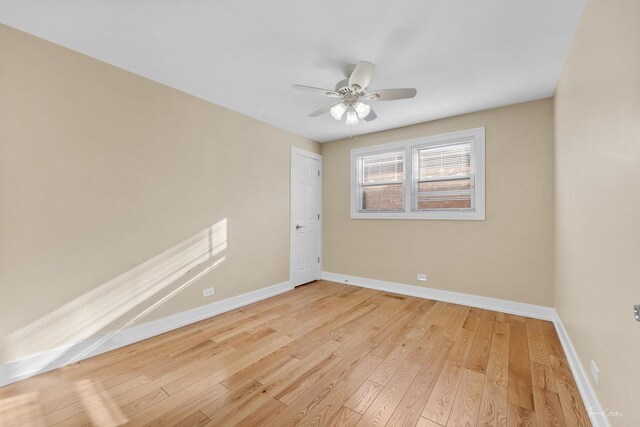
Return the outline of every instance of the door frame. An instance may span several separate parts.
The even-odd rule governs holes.
[[[290,282],[292,289],[302,284],[294,282],[294,258],[293,254],[294,238],[294,234],[293,229],[294,225],[293,208],[294,184],[294,160],[296,155],[301,155],[318,161],[318,165],[320,172],[318,188],[318,206],[320,217],[318,224],[318,252],[320,260],[318,264],[318,276],[316,280],[321,279],[322,267],[323,263],[322,248],[323,232],[322,234],[323,212],[322,200],[323,198],[322,184],[323,174],[322,155],[311,152],[293,146],[291,147],[290,170],[290,220],[289,224],[290,242]]]

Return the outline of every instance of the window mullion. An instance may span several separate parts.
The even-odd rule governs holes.
[[[405,170],[403,192],[404,212],[408,213],[412,211],[413,200],[414,194],[413,190],[414,180],[413,178],[414,174],[412,146],[406,146],[405,149],[404,172]]]
[[[357,209],[359,210],[363,209],[363,203],[364,187],[362,184],[364,181],[364,171],[363,158],[361,157],[358,161],[358,179],[357,177],[358,183],[358,192]]]

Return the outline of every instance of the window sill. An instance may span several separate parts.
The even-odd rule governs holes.
[[[456,212],[448,211],[444,212],[412,212],[408,213],[404,212],[399,213],[381,212],[351,212],[351,219],[374,219],[415,220],[469,220],[484,221],[485,217],[484,212],[476,211]]]

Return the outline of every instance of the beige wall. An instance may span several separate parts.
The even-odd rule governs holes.
[[[220,266],[142,319],[148,320],[289,280],[289,169],[290,147],[294,145],[318,153],[318,144],[10,28],[0,25],[0,206],[0,335],[4,337],[38,319],[48,319],[47,314],[224,218],[228,219],[228,248],[215,258],[226,257]],[[104,331],[114,328],[182,283],[178,281],[113,323],[94,315],[100,310],[78,308],[63,314],[64,324],[102,325]],[[129,298],[115,298],[108,292],[96,298],[101,305],[129,304]],[[65,337],[59,323],[44,322],[48,335]],[[202,288],[215,285],[216,296],[203,299]]]
[[[640,182],[640,0],[589,0],[583,15],[555,95],[556,145],[556,305],[584,367],[589,370],[590,361],[595,360],[600,369],[600,386],[594,386],[604,407],[623,412],[625,416],[609,418],[613,426],[640,426],[640,324],[633,319],[632,304],[640,304],[639,262],[640,258],[640,200],[637,196]]]
[[[553,124],[552,100],[545,99],[362,136],[356,139],[322,144],[324,171],[324,245],[323,250],[325,271],[517,301],[548,306],[553,306]],[[486,126],[486,221],[392,220],[350,219],[350,149],[402,140]],[[416,281],[416,273],[427,273],[427,283]]]

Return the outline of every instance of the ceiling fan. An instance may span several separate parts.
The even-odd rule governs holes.
[[[375,68],[374,64],[365,61],[361,61],[356,64],[345,67],[345,74],[347,78],[337,83],[334,90],[323,89],[304,85],[291,85],[295,89],[322,94],[341,100],[321,108],[309,114],[310,117],[316,117],[329,112],[334,119],[339,120],[346,114],[346,124],[350,126],[357,124],[360,119],[371,121],[378,117],[370,106],[362,101],[384,101],[414,98],[417,92],[415,88],[385,89],[367,92],[368,86],[372,79]]]

